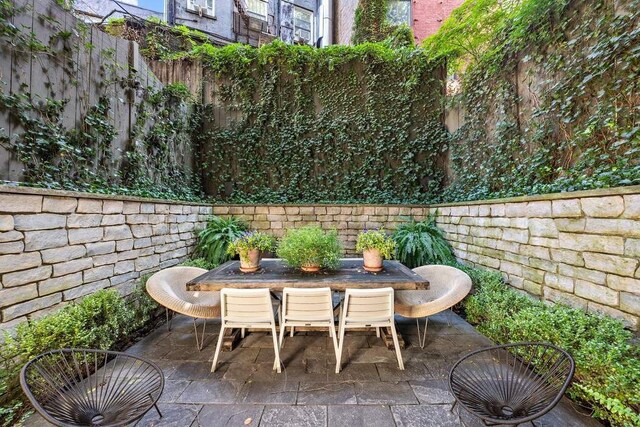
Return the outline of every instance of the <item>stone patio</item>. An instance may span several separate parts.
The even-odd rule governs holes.
[[[180,315],[173,320],[171,332],[162,326],[130,348],[127,352],[152,359],[164,370],[166,383],[159,405],[164,417],[152,410],[136,425],[141,426],[368,426],[482,426],[479,421],[463,411],[461,419],[450,411],[453,399],[448,390],[447,377],[450,366],[464,353],[493,344],[454,313],[431,317],[425,350],[418,348],[415,322],[399,322],[399,328],[408,343],[403,353],[406,369],[399,372],[393,351],[386,348],[373,332],[350,332],[346,337],[342,372],[336,375],[332,344],[326,333],[301,333],[285,338],[282,356],[286,367],[280,375],[272,371],[273,353],[271,336],[264,333],[250,333],[234,351],[221,353],[221,362],[215,374],[210,372],[218,327],[209,323],[204,349],[200,352],[195,349],[192,321]],[[555,409],[538,421],[537,425],[552,426],[598,426],[598,422],[578,412],[571,401],[564,399]],[[43,421],[33,416],[28,425],[43,425]]]

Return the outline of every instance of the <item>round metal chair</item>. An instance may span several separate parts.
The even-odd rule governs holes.
[[[563,396],[574,374],[575,366],[573,358],[565,351],[551,344],[539,343],[516,343],[482,349],[468,354],[455,363],[450,372],[449,379],[450,389],[456,400],[452,409],[458,404],[471,413],[478,417],[487,425],[516,425],[533,421],[553,409]]]
[[[164,377],[162,371],[153,363],[138,357],[119,352],[83,349],[60,349],[44,353],[31,360],[22,368],[20,376],[21,386],[34,408],[49,422],[58,426],[122,426],[130,424],[140,418],[154,406],[161,418],[162,416],[156,404],[164,388]]]

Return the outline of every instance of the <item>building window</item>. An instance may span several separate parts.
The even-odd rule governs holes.
[[[251,16],[266,21],[267,19],[268,2],[263,0],[247,0],[246,4],[247,6],[247,13]]]
[[[187,10],[193,12],[197,13],[201,16],[205,16],[214,17],[214,0],[187,0]]]
[[[394,25],[398,25],[405,24],[411,26],[411,2],[407,0],[389,0],[388,3],[387,20],[390,24]]]
[[[311,43],[313,38],[313,12],[308,10],[297,7],[295,7],[294,12],[294,37],[300,39],[306,43]]]

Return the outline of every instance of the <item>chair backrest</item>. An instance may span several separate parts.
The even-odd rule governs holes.
[[[191,297],[194,292],[186,290],[186,283],[195,278],[207,272],[205,269],[193,267],[179,266],[164,269],[153,274],[148,280],[146,284],[147,291],[157,302],[161,298],[167,298],[165,297],[175,298],[179,300],[185,300],[185,297]]]
[[[282,301],[283,307],[283,319],[293,321],[310,321],[308,322],[334,321],[332,293],[330,288],[284,288]]]
[[[430,282],[428,292],[433,295],[433,299],[439,304],[446,308],[453,306],[463,299],[471,291],[472,285],[471,278],[463,271],[453,267],[444,265],[429,265],[415,268],[412,270]]]
[[[220,291],[221,301],[221,315],[223,323],[227,322],[254,323],[275,323],[272,303],[269,289],[244,289],[226,288]]]
[[[345,295],[344,309],[345,311],[344,315],[347,322],[374,321],[382,321],[389,320],[393,321],[394,313],[394,289],[390,288],[368,289],[347,289]]]

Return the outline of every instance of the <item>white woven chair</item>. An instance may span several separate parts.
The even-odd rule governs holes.
[[[281,366],[279,354],[279,349],[273,305],[269,289],[239,289],[227,288],[220,291],[221,301],[221,325],[219,337],[215,352],[211,371],[214,372],[217,366],[217,362],[223,341],[225,329],[232,328],[238,328],[242,329],[249,328],[266,328],[271,329],[275,354],[274,367],[279,374],[281,371]],[[278,312],[281,310],[278,305]],[[277,317],[281,317],[279,312]]]
[[[160,271],[152,275],[146,283],[147,292],[156,302],[165,307],[168,329],[172,328],[169,316],[169,311],[180,313],[192,318],[194,327],[197,349],[202,350],[206,325],[206,319],[220,318],[220,299],[219,292],[205,291],[186,291],[187,282],[207,272],[203,269],[194,267],[172,267]],[[202,335],[200,339],[197,329],[196,319],[204,319]]]
[[[395,313],[408,318],[415,318],[417,323],[419,344],[422,349],[425,345],[428,317],[449,309],[466,297],[472,286],[472,282],[469,276],[462,271],[451,266],[439,265],[430,265],[416,268],[412,270],[429,281],[429,290],[419,290],[397,291],[395,295]],[[424,331],[421,335],[419,323],[420,318],[425,318]]]
[[[399,367],[400,370],[404,370],[404,366],[395,327],[394,314],[394,292],[393,288],[382,288],[378,289],[347,289],[345,295],[345,299],[341,308],[339,330],[339,346],[336,367],[336,373],[339,373],[341,368],[341,358],[343,350],[344,338],[346,329],[375,327],[378,332],[380,327],[388,327],[391,331]]]
[[[338,343],[335,328],[333,306],[332,293],[330,288],[284,288],[282,295],[282,316],[280,319],[280,328],[279,347],[282,348],[286,328],[290,327],[292,334],[295,327],[328,327],[329,333],[333,340],[334,352],[337,358],[338,348]]]

